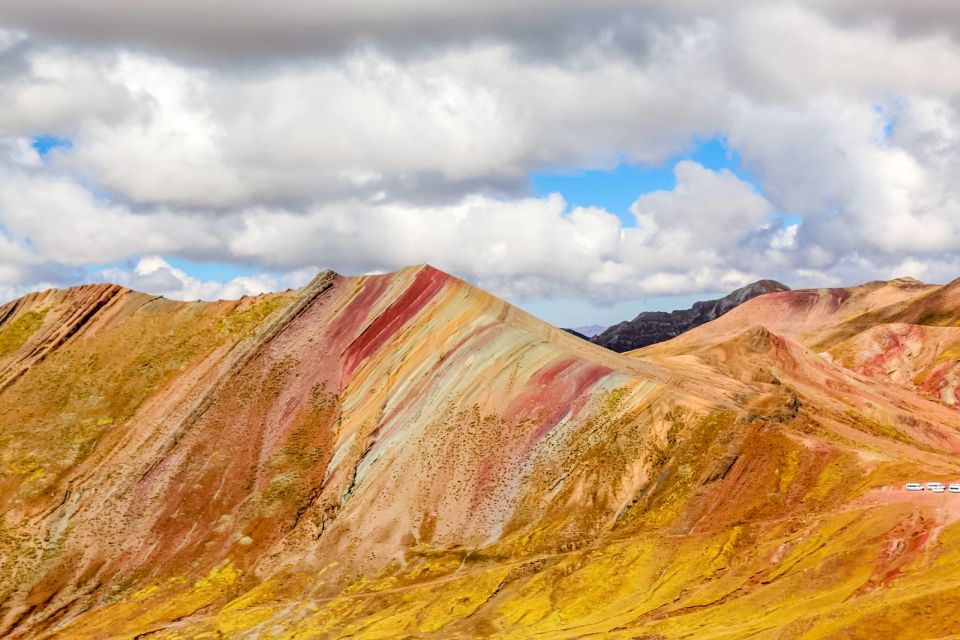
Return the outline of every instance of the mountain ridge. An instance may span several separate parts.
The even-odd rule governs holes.
[[[21,371],[0,393],[0,634],[11,637],[317,637],[579,637],[588,632],[620,637],[747,637],[776,627],[784,638],[857,633],[876,636],[898,619],[930,637],[955,626],[960,582],[951,568],[960,553],[960,512],[947,496],[911,495],[899,489],[906,480],[960,477],[960,414],[948,403],[813,349],[852,331],[850,318],[929,314],[953,299],[949,289],[890,286],[763,295],[671,341],[621,355],[576,338],[456,278],[425,265],[368,277],[324,273],[304,289],[220,302],[178,302],[107,286],[47,292],[0,306],[0,371]]]
[[[641,312],[634,319],[614,324],[592,338],[591,342],[617,352],[626,352],[670,339],[695,327],[715,319],[751,298],[769,293],[789,290],[787,286],[773,280],[763,279],[746,285],[719,299],[695,302],[689,309],[666,312],[655,311]]]

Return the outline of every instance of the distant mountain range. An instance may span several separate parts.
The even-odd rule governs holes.
[[[590,339],[593,343],[617,352],[626,352],[668,340],[719,317],[746,301],[761,295],[774,292],[789,291],[789,287],[773,280],[764,279],[750,284],[736,290],[721,299],[697,302],[690,309],[667,312],[658,311],[642,312],[632,320],[618,323],[592,336],[581,330],[571,331],[576,335]]]

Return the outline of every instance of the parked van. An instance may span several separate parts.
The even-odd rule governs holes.
[[[951,485],[950,483],[948,490],[952,493],[960,493],[960,483],[952,483]]]
[[[928,490],[935,491],[939,488],[942,490],[944,487],[943,483],[937,482],[928,482],[926,486]]]
[[[905,489],[908,491],[924,491],[922,484],[916,482],[912,482],[905,485]]]
[[[944,493],[945,489],[944,485],[940,484],[935,486],[931,489],[934,493]]]

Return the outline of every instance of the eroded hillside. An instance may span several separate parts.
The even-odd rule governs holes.
[[[960,415],[941,388],[926,390],[954,349],[952,290],[903,281],[821,292],[785,292],[762,296],[675,340],[628,356],[612,353],[542,323],[504,302],[428,266],[357,278],[322,273],[305,289],[224,303],[177,303],[105,285],[34,294],[0,308],[0,633],[12,637],[116,638],[330,638],[463,637],[544,638],[937,637],[960,632],[960,495],[903,492],[906,480],[960,481]],[[886,331],[908,324],[939,332],[919,349],[885,350]],[[912,375],[893,376],[871,351],[889,352]]]

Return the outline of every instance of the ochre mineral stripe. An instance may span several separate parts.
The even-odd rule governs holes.
[[[138,482],[143,482],[176,446],[191,426],[207,411],[230,380],[259,354],[261,350],[283,331],[292,322],[309,308],[315,300],[334,286],[336,274],[330,270],[325,270],[317,275],[284,310],[281,314],[251,338],[239,342],[230,350],[229,362],[224,373],[200,395],[187,414],[167,434],[168,441],[161,452],[141,475]]]

